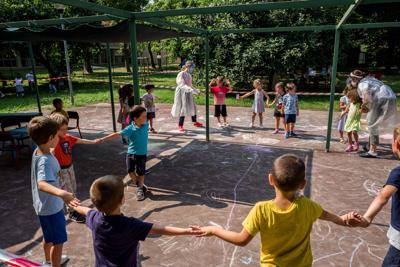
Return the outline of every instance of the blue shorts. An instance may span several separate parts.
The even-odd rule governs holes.
[[[386,255],[382,264],[382,267],[396,267],[400,266],[400,250],[399,250],[392,246],[390,246],[388,251]]]
[[[61,210],[57,213],[52,215],[44,216],[38,216],[42,230],[45,243],[53,243],[54,245],[61,244],[65,243],[67,240],[66,223],[63,210]]]
[[[296,123],[296,114],[286,114],[284,115],[285,117],[285,123]]]

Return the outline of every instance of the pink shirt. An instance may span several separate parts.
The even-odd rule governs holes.
[[[226,87],[222,86],[223,87],[216,86],[215,87],[211,87],[211,91],[214,95],[214,105],[224,105],[225,103],[225,98],[227,91],[228,93],[230,89]]]

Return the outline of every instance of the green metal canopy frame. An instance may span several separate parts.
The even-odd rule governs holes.
[[[103,15],[72,18],[55,19],[28,21],[0,23],[0,28],[21,27],[35,27],[64,24],[79,24],[99,21],[125,19],[129,21],[129,27],[132,63],[132,75],[135,95],[139,96],[139,77],[137,57],[137,47],[136,26],[139,20],[160,26],[165,26],[192,33],[200,37],[204,38],[205,64],[206,117],[206,140],[210,141],[209,108],[209,52],[210,54],[209,41],[209,37],[226,34],[290,32],[309,31],[315,32],[324,31],[334,31],[335,35],[330,88],[330,100],[326,144],[326,152],[330,150],[332,123],[333,118],[335,86],[339,51],[340,36],[342,31],[356,29],[367,29],[400,27],[400,22],[387,22],[356,24],[345,24],[348,19],[357,7],[361,5],[392,3],[400,3],[400,0],[301,0],[255,3],[225,6],[204,7],[146,12],[132,12],[124,10],[100,5],[93,3],[80,0],[48,0],[52,2],[80,8],[102,14]],[[249,12],[257,12],[269,10],[289,9],[320,8],[323,7],[349,7],[337,25],[311,25],[287,27],[253,28],[238,29],[210,30],[195,28],[162,19],[169,17],[208,14]],[[109,76],[110,92],[112,95],[112,76],[110,72]],[[109,63],[110,65],[109,45],[107,45]],[[136,104],[139,104],[140,98],[135,97]],[[31,63],[34,65],[34,58]]]

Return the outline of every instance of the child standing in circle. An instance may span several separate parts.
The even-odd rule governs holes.
[[[253,113],[252,116],[252,121],[250,125],[250,127],[254,128],[254,122],[257,115],[258,113],[260,124],[260,128],[263,128],[263,114],[261,114],[265,112],[265,106],[270,104],[269,103],[269,98],[268,94],[264,91],[262,87],[262,83],[260,79],[257,79],[253,81],[253,85],[254,89],[250,92],[240,97],[240,99],[243,99],[249,96],[254,95],[254,100],[252,108]],[[267,100],[267,104],[265,104],[264,100],[264,96],[265,96]]]
[[[294,129],[296,121],[297,116],[299,116],[298,97],[296,93],[296,85],[293,83],[289,83],[286,85],[286,89],[287,93],[283,98],[282,102],[283,102],[285,118],[285,139],[289,138],[290,137],[295,137],[298,135],[294,133]]]
[[[211,81],[209,87],[210,85],[210,90],[214,95],[214,99],[215,111],[214,115],[217,119],[219,128],[220,127],[228,127],[229,125],[227,122],[227,111],[225,101],[225,97],[227,93],[232,91],[232,88],[230,86],[230,81],[226,79],[225,78],[224,76],[220,76]],[[220,116],[222,115],[224,122],[222,125],[221,121]]]
[[[22,96],[23,98],[24,94],[23,79],[20,73],[17,73],[15,81],[14,81],[16,89],[16,95],[17,97]]]
[[[346,140],[344,138],[344,127],[347,119],[347,115],[346,110],[350,103],[348,97],[347,98],[347,93],[352,89],[350,85],[347,85],[345,89],[343,91],[343,96],[340,98],[339,103],[339,107],[342,111],[338,123],[338,129],[340,136],[340,143],[345,144],[346,142]]]
[[[275,97],[274,101],[270,104],[267,106],[269,107],[273,106],[275,104],[274,112],[273,116],[275,117],[275,129],[272,134],[276,134],[279,133],[279,126],[281,118],[282,118],[284,125],[284,120],[283,101],[283,96],[285,95],[284,84],[283,82],[278,82],[275,86]]]
[[[358,133],[361,129],[361,107],[362,101],[358,94],[357,90],[350,90],[347,95],[351,103],[349,107],[346,109],[346,113],[348,113],[346,123],[344,127],[344,131],[348,134],[348,140],[349,144],[345,151],[348,152],[359,151],[359,146]],[[353,141],[353,136],[354,138],[354,144]]]
[[[154,103],[157,97],[153,94],[155,86],[152,84],[146,84],[145,86],[145,90],[148,92],[142,96],[142,100],[145,108],[146,108],[147,112],[147,119],[149,123],[150,127],[150,132],[155,133],[157,133],[155,129],[153,127],[153,121],[155,118],[155,112],[156,110],[155,105]]]

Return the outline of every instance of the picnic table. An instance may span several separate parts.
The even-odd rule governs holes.
[[[23,113],[0,113],[0,123],[3,121],[16,120],[14,121],[21,122],[29,122],[33,117],[40,116],[43,114],[39,112],[25,112]]]

